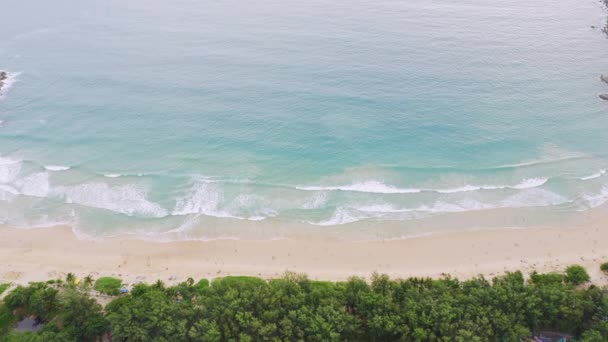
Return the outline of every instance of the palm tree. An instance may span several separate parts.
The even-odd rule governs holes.
[[[83,280],[83,287],[87,288],[91,288],[93,285],[94,280],[92,276],[91,275],[87,275]]]
[[[186,280],[186,284],[189,286],[193,286],[195,281],[194,280],[192,277],[190,277]]]
[[[163,281],[159,279],[154,285],[156,287],[161,290],[164,290],[165,289],[165,285]]]
[[[66,275],[66,281],[68,284],[69,285],[74,285],[74,284],[76,280],[76,276],[72,273],[71,272]]]

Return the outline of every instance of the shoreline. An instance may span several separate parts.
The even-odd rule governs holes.
[[[344,280],[351,276],[370,277],[374,271],[387,274],[394,278],[419,277],[437,278],[445,274],[464,279],[482,275],[490,278],[508,271],[520,270],[524,273],[562,271],[571,264],[579,264],[587,268],[594,284],[608,285],[608,278],[599,271],[599,264],[608,261],[608,211],[602,207],[589,210],[584,222],[569,227],[548,227],[477,229],[433,233],[400,239],[361,241],[341,241],[333,238],[316,236],[311,238],[267,240],[239,240],[235,239],[200,241],[153,242],[127,236],[94,240],[79,240],[70,227],[64,226],[48,228],[13,228],[0,225],[0,282],[24,283],[64,277],[69,271],[80,277],[91,275],[96,278],[103,276],[118,276],[126,283],[153,282],[160,279],[170,284],[183,281],[189,277],[210,279],[230,275],[246,275],[268,278],[278,277],[287,271],[307,274],[311,279],[328,280]]]

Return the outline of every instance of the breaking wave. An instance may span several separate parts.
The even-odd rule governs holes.
[[[377,181],[365,181],[367,182],[356,183],[351,185],[337,186],[325,186],[327,187],[319,186],[297,186],[296,189],[310,191],[352,191],[356,192],[379,193],[391,194],[406,193],[418,193],[422,191],[419,189],[415,189],[399,188],[387,185],[381,182]]]
[[[583,197],[586,202],[590,208],[594,208],[599,206],[607,202],[608,202],[608,186],[603,186],[599,193],[589,194],[585,194]]]
[[[15,184],[19,189],[20,194],[27,196],[38,197],[44,198],[48,196],[50,191],[49,174],[45,172],[33,174],[21,179],[16,181]]]
[[[606,174],[607,169],[601,169],[599,172],[586,176],[580,178],[580,180],[589,180],[598,178]]]
[[[55,191],[56,196],[63,198],[66,203],[74,203],[95,208],[105,209],[131,216],[136,215],[147,217],[154,217],[159,218],[168,215],[167,210],[163,208],[158,204],[146,200],[146,192],[132,185],[112,186],[102,183],[89,183],[74,186],[62,187],[58,187]]]
[[[394,186],[388,185],[379,181],[369,181],[342,186],[297,186],[296,189],[308,191],[346,191],[372,193],[389,194],[402,194],[428,192],[434,192],[447,194],[452,193],[466,192],[484,190],[511,189],[519,190],[537,187],[544,185],[549,180],[546,178],[528,178],[514,185],[466,185],[459,187],[440,189],[399,188]]]
[[[174,209],[171,215],[179,215],[202,214],[220,217],[230,217],[219,210],[219,204],[223,199],[223,193],[221,193],[218,187],[213,184],[207,183],[199,183],[191,190],[190,194],[178,200]]]
[[[65,171],[70,169],[72,167],[68,166],[52,165],[47,165],[49,166],[44,166],[45,169],[49,171],[54,171],[56,172],[61,171]]]
[[[262,197],[252,194],[240,194],[230,201],[226,201],[223,190],[220,184],[212,181],[202,180],[196,182],[188,195],[177,200],[174,210],[172,211],[172,215],[176,216],[191,215],[198,215],[202,214],[208,216],[222,218],[231,218],[245,220],[257,221],[278,215],[276,211],[270,208],[270,204]]]
[[[559,205],[571,202],[584,209],[598,206],[608,201],[608,186],[603,186],[600,191],[582,190],[570,196],[566,196],[555,190],[560,188],[562,181],[573,182],[578,181],[577,187],[585,184],[581,180],[593,179],[604,175],[606,171],[580,178],[557,178],[554,183],[547,185],[549,178],[539,177],[526,178],[509,185],[467,185],[450,188],[403,188],[373,180],[338,186],[284,186],[250,181],[234,181],[200,177],[191,178],[188,190],[178,195],[173,204],[169,198],[164,206],[149,199],[146,184],[150,179],[142,176],[141,181],[124,184],[124,180],[108,180],[122,174],[107,174],[94,180],[79,184],[53,184],[54,179],[62,179],[56,172],[68,170],[68,166],[44,166],[14,158],[0,157],[0,201],[12,201],[19,196],[25,196],[37,201],[46,198],[64,203],[106,210],[132,217],[157,218],[189,216],[180,220],[180,226],[201,216],[255,221],[275,217],[290,217],[294,213],[298,220],[321,226],[340,225],[363,220],[409,220],[422,218],[437,214],[504,208],[542,207]],[[385,194],[404,195],[400,196],[381,196]],[[503,189],[510,190],[490,192]]]
[[[472,199],[465,199],[455,202],[451,202],[440,200],[430,205],[424,205],[413,208],[402,208],[389,204],[380,204],[361,206],[346,207],[342,206],[337,208],[329,219],[309,223],[322,226],[339,225],[370,219],[407,220],[415,219],[429,216],[430,214],[451,213],[506,208],[541,207],[558,205],[570,202],[567,198],[549,191],[541,189],[531,189],[511,196],[494,204],[485,203]],[[608,188],[606,188],[606,200],[608,200]]]

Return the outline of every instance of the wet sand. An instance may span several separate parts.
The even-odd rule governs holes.
[[[159,242],[146,241],[131,237],[119,237],[100,240],[79,240],[69,227],[38,228],[26,229],[0,226],[0,281],[24,283],[62,277],[69,271],[81,276],[119,276],[127,283],[150,282],[160,279],[172,284],[189,278],[212,278],[230,275],[249,275],[269,278],[281,276],[285,271],[304,272],[314,279],[341,280],[353,275],[368,277],[375,271],[388,274],[393,277],[425,276],[436,277],[448,274],[461,278],[470,278],[481,274],[490,277],[509,271],[521,270],[527,273],[536,270],[542,272],[563,270],[567,265],[578,264],[586,267],[595,283],[606,284],[608,279],[599,270],[599,264],[608,260],[608,215],[604,207],[590,210],[586,222],[571,228],[542,227],[519,229],[501,229],[448,232],[397,240],[347,241],[319,237],[259,241],[251,240],[226,240]]]

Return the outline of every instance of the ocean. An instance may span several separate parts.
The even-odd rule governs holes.
[[[608,89],[598,76],[608,72],[608,39],[602,30],[608,13],[598,0],[491,1],[487,0],[265,1],[66,1],[1,0],[0,69],[9,72],[0,96],[0,223],[24,228],[68,224],[84,237],[103,237],[127,234],[163,239],[280,238],[296,234],[339,232],[340,237],[398,238],[425,231],[433,220],[449,217],[444,223],[459,222],[458,215],[508,209],[513,221],[500,216],[477,223],[478,229],[561,222],[608,201],[608,102],[597,98]]]

